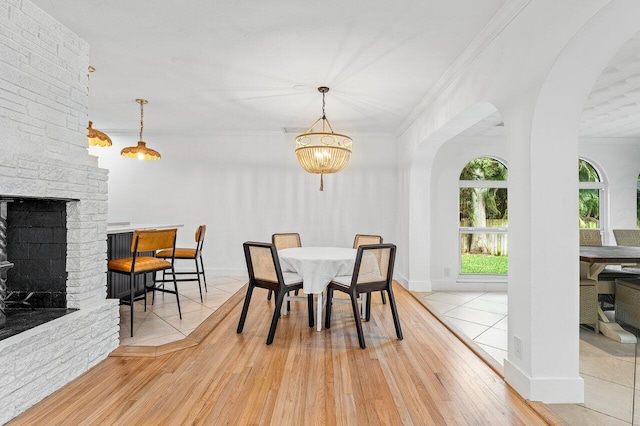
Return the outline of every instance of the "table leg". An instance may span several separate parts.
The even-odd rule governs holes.
[[[599,324],[600,333],[611,339],[621,343],[636,343],[637,341],[636,337],[631,333],[625,330],[618,324],[614,322],[610,322],[608,318],[604,313],[600,307],[598,307],[598,314],[600,319]]]
[[[317,297],[316,318],[316,327],[317,331],[321,331],[322,329],[322,315],[323,307],[324,293],[322,292],[318,294],[317,293]]]

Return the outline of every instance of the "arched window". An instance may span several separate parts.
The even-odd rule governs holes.
[[[639,173],[637,180],[637,227],[640,228],[640,175]]]
[[[578,175],[579,175],[579,228],[600,229],[602,232],[602,217],[603,205],[602,205],[604,185],[598,172],[592,164],[583,159],[579,159]]]
[[[459,180],[459,200],[460,268],[461,274],[479,274],[502,275],[507,274],[507,225],[508,220],[507,187],[507,168],[503,163],[495,159],[487,157],[480,157],[469,162],[461,172]]]

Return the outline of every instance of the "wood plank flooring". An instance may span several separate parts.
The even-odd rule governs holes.
[[[308,327],[305,302],[292,302],[292,313],[281,319],[272,346],[265,345],[273,303],[266,300],[266,291],[255,290],[243,335],[235,332],[241,308],[239,303],[199,345],[154,358],[126,357],[111,357],[12,421],[8,425],[60,424],[87,425],[95,424],[150,425],[196,424],[281,425],[413,425],[440,424],[533,425],[546,423],[506,383],[454,336],[406,291],[396,284],[396,295],[404,336],[404,341],[397,340],[389,307],[381,304],[379,294],[373,296],[371,321],[363,324],[368,349],[360,349],[349,303],[334,303],[332,329],[318,332]]]

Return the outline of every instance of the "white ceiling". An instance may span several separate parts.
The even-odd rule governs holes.
[[[90,80],[90,117],[98,129],[135,130],[139,127],[139,107],[134,100],[141,97],[150,100],[145,109],[145,131],[187,132],[191,131],[279,131],[283,128],[305,128],[321,115],[321,96],[316,89],[319,85],[329,85],[326,112],[337,132],[395,131],[434,84],[501,7],[506,0],[397,0],[393,1],[335,0],[312,2],[297,0],[192,0],[188,1],[114,0],[32,0],[39,6],[86,40],[90,46],[90,62],[96,69]]]
[[[581,117],[580,132],[580,137],[640,138],[640,33],[636,33],[614,56],[597,80],[585,104],[585,108]],[[489,137],[504,136],[504,127],[499,112],[496,112],[465,131],[460,136],[478,136]]]

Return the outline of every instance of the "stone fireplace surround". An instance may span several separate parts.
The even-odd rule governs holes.
[[[77,311],[0,341],[0,424],[9,420],[80,375],[107,357],[118,345],[119,314],[117,300],[106,299],[106,271],[107,171],[97,167],[97,158],[88,155],[86,133],[88,96],[87,71],[89,59],[87,43],[27,0],[0,0],[0,86],[0,194],[7,197],[24,198],[30,197],[72,200],[66,203],[66,307]]]

